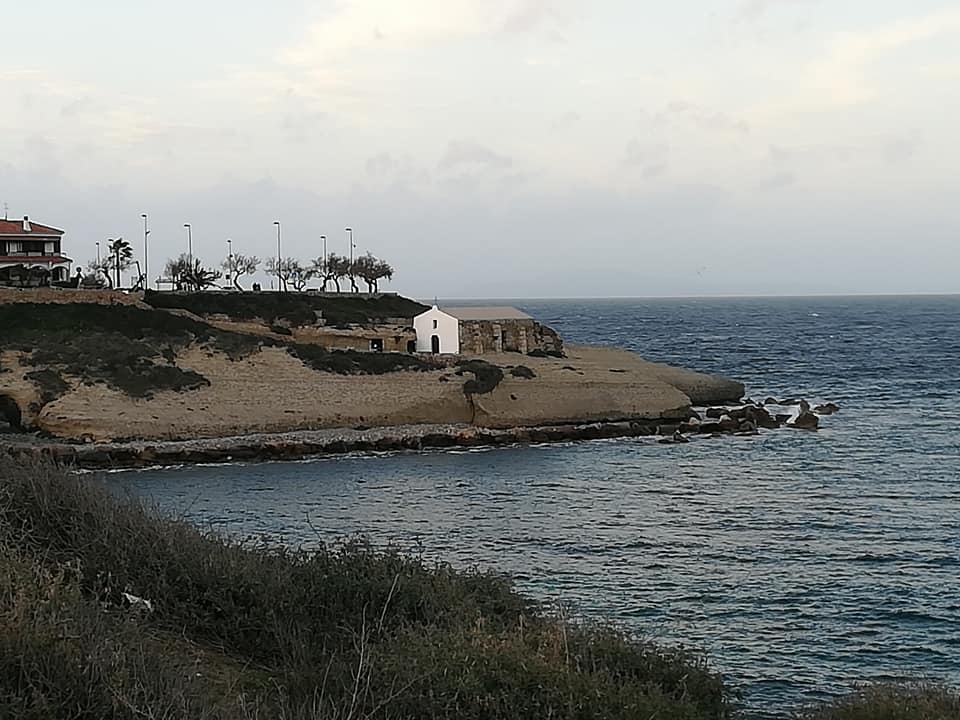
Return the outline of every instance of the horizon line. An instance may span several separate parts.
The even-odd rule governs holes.
[[[920,297],[960,297],[960,291],[946,291],[944,292],[922,292],[886,293],[874,292],[852,293],[766,294],[725,294],[703,295],[654,295],[568,296],[563,297],[531,296],[456,296],[440,297],[440,301],[475,301],[498,300],[533,301],[629,300],[694,300],[717,299],[792,299],[815,298],[897,298]],[[416,299],[426,302],[423,298],[416,297]]]

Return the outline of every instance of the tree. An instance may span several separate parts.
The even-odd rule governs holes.
[[[204,267],[199,259],[194,258],[192,262],[190,257],[186,254],[181,254],[178,258],[169,260],[165,267],[165,274],[174,281],[177,290],[189,289],[200,291],[215,284],[222,275],[219,271]]]
[[[279,272],[276,258],[270,258],[267,262],[267,273],[278,276],[284,292],[290,284],[298,292],[302,291],[316,274],[315,266],[304,267],[298,260],[292,258],[280,259]]]
[[[303,291],[308,283],[315,275],[313,267],[305,267],[295,260],[291,260],[288,272],[288,277],[295,290],[299,292]]]
[[[382,279],[392,279],[394,271],[392,267],[387,263],[375,257],[369,251],[366,255],[356,258],[354,262],[353,273],[364,281],[367,284],[369,293],[376,293],[379,289],[379,281]]]
[[[329,282],[334,282],[336,288],[336,292],[340,293],[340,287],[339,280],[348,274],[349,259],[339,256],[334,253],[330,253],[326,258],[320,257],[313,260],[311,266],[314,276],[322,279],[323,289],[325,292]]]
[[[261,262],[259,258],[255,256],[246,256],[242,254],[232,255],[225,259],[221,266],[227,277],[239,291],[243,291],[239,281],[242,276],[255,274]]]
[[[288,285],[293,285],[293,289],[299,292],[305,288],[314,274],[313,267],[303,267],[298,260],[291,258],[283,258],[280,262],[279,271],[277,270],[277,258],[270,258],[267,262],[267,275],[276,275],[279,281],[278,286],[286,293]]]
[[[312,266],[315,276],[322,278],[324,290],[326,290],[327,283],[332,281],[335,285],[337,294],[341,292],[340,280],[346,277],[350,274],[350,261],[347,257],[338,255],[334,253],[330,253],[325,260],[322,258],[318,258],[312,261]]]
[[[111,289],[113,288],[113,282],[110,276],[111,266],[111,262],[110,258],[102,258],[99,260],[90,260],[87,264],[87,268],[91,273],[95,273],[98,277],[102,276],[106,281],[107,286]]]
[[[115,271],[116,277],[116,287],[120,288],[121,282],[121,271],[131,267],[133,260],[133,251],[130,243],[120,238],[111,241],[109,245],[109,255]]]
[[[356,283],[357,271],[357,258],[352,261],[348,260],[347,263],[347,276],[349,277],[351,288],[351,292],[355,293],[359,292],[359,288]]]

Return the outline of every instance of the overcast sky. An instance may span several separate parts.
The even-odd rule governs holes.
[[[141,249],[141,212],[151,215],[151,277],[166,258],[186,250],[185,221],[193,224],[195,255],[219,264],[232,237],[235,250],[265,256],[275,252],[274,220],[283,221],[284,255],[317,257],[323,233],[332,251],[348,252],[344,226],[352,225],[359,248],[390,260],[398,272],[391,288],[418,297],[540,297],[960,291],[960,5],[954,0],[380,0],[237,2],[233,0],[90,0],[5,2],[0,21],[0,206],[66,230],[66,251],[82,263],[95,256],[95,241],[122,235]]]

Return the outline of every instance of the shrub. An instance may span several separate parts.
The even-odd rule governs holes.
[[[51,369],[48,368],[26,373],[25,377],[36,385],[40,391],[40,399],[42,404],[46,404],[52,402],[63,395],[70,388],[59,373]]]
[[[329,350],[318,345],[302,344],[291,344],[288,348],[289,354],[299,359],[307,366],[317,371],[341,374],[382,374],[407,370],[423,372],[438,369],[435,365],[421,357],[398,353],[377,353],[346,350]]]
[[[510,370],[510,374],[515,377],[527,379],[532,379],[536,378],[536,373],[530,368],[522,365],[514,367]]]
[[[474,379],[466,381],[463,386],[463,390],[466,395],[485,394],[492,392],[496,389],[504,377],[503,371],[497,366],[483,360],[474,359],[457,362],[461,372],[468,372],[474,374]]]
[[[960,717],[960,692],[943,686],[923,684],[882,684],[863,688],[850,696],[808,711],[802,714],[802,720],[955,720]]]

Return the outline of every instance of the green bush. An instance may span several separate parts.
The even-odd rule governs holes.
[[[514,591],[508,579],[494,573],[456,570],[355,541],[308,550],[222,539],[148,510],[132,499],[118,498],[92,478],[71,475],[46,465],[25,467],[0,458],[0,544],[5,558],[23,559],[0,568],[14,579],[5,582],[0,669],[0,716],[14,720],[45,717],[175,717],[392,718],[662,718],[666,720],[697,720],[731,718],[731,706],[721,681],[694,654],[658,648],[608,628],[564,621]],[[144,614],[120,607],[123,591],[152,600],[156,611]],[[200,654],[206,663],[199,676],[190,670]]]

